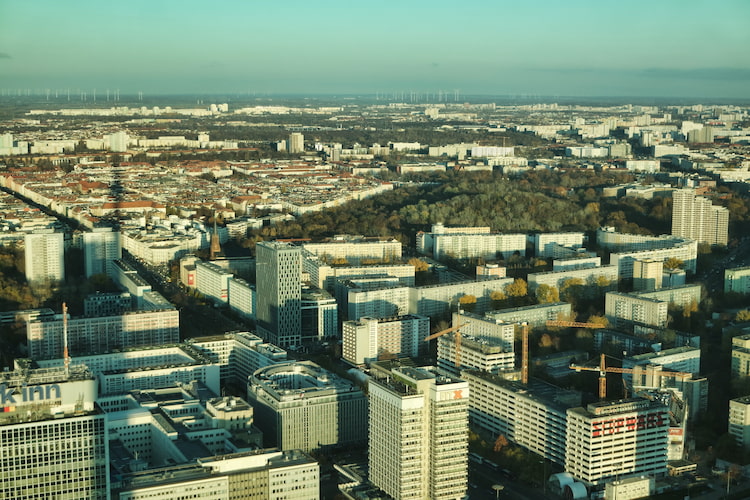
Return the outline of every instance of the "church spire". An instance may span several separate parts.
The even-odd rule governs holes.
[[[213,232],[211,236],[210,247],[210,251],[209,260],[215,260],[221,253],[220,239],[219,238],[217,225],[216,214],[214,214]]]

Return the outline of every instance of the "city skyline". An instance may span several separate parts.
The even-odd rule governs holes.
[[[458,92],[462,95],[509,95],[745,98],[750,80],[750,35],[744,27],[750,4],[737,0],[726,0],[720,7],[706,1],[629,2],[626,8],[583,0],[561,3],[542,1],[527,4],[468,2],[460,3],[414,1],[405,6],[389,2],[378,6],[330,1],[310,3],[293,1],[278,5],[226,1],[210,7],[193,1],[148,3],[141,1],[106,6],[87,0],[68,5],[44,0],[35,3],[11,1],[0,4],[0,75],[5,89],[79,89],[104,100],[106,90],[133,94],[248,93],[370,94],[398,92]]]

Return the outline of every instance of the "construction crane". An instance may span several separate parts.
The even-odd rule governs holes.
[[[455,348],[456,354],[454,363],[456,367],[460,367],[460,356],[461,338],[460,329],[470,323],[463,323],[453,327],[434,333],[424,338],[424,341],[428,342],[451,332],[455,332],[454,341],[455,339]]]
[[[528,340],[529,328],[528,323],[524,322],[525,323],[521,323],[522,333],[522,348],[521,371],[521,380],[522,384],[526,385],[528,384],[529,368],[529,351]]]
[[[577,372],[584,371],[599,371],[599,395],[600,399],[605,399],[607,394],[606,377],[606,373],[635,374],[643,374],[644,368],[635,367],[631,369],[615,367],[610,367],[606,366],[606,356],[603,352],[600,356],[600,362],[599,366],[584,366],[572,364],[569,367]],[[678,378],[684,380],[692,377],[692,373],[684,372],[661,372],[658,374],[662,377]]]

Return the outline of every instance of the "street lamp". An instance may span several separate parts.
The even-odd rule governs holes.
[[[496,493],[496,499],[500,499],[499,498],[500,491],[504,490],[504,486],[500,484],[494,484],[492,487],[492,488]]]
[[[546,460],[542,460],[538,462],[543,465],[542,472],[542,477],[543,495],[546,495]]]

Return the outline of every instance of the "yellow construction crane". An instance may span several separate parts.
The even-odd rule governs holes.
[[[456,354],[454,363],[456,367],[460,367],[460,356],[461,338],[460,329],[464,326],[468,325],[468,323],[463,323],[453,327],[434,333],[424,338],[424,341],[428,342],[451,332],[455,332],[454,338],[455,342],[455,348]]]
[[[635,374],[640,374],[644,373],[644,368],[637,367],[632,369],[613,367],[606,366],[606,356],[603,352],[600,356],[600,361],[599,366],[584,366],[571,364],[569,367],[577,372],[584,371],[599,371],[599,395],[600,399],[605,399],[607,394],[606,377],[606,373]],[[678,378],[684,380],[692,377],[692,373],[682,372],[662,372],[658,373],[661,377]]]
[[[521,371],[521,380],[522,384],[526,385],[528,384],[529,368],[529,353],[528,338],[529,330],[528,323],[524,322],[525,323],[521,323],[522,333],[522,348]]]

